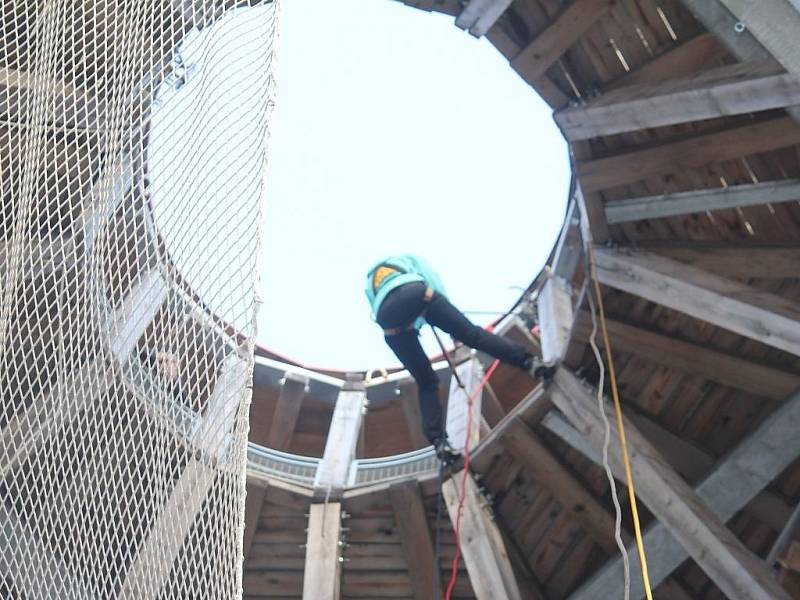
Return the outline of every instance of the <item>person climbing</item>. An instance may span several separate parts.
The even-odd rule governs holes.
[[[419,340],[419,330],[425,322],[442,330],[467,346],[486,353],[502,362],[519,368],[538,378],[550,379],[555,371],[554,365],[544,363],[522,346],[489,332],[473,323],[449,301],[439,276],[423,258],[410,254],[387,257],[370,269],[367,275],[366,292],[372,311],[373,318],[384,331],[385,341],[417,383],[424,435],[434,445],[438,457],[444,462],[453,463],[459,455],[450,444],[443,426],[443,415],[438,392],[439,380]]]

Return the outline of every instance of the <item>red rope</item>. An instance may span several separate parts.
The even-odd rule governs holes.
[[[461,519],[466,492],[466,480],[469,474],[471,459],[469,444],[469,440],[472,427],[472,411],[473,403],[475,399],[485,386],[499,364],[499,360],[495,360],[489,369],[476,390],[468,397],[468,407],[467,424],[464,448],[464,467],[462,477],[456,521],[454,530],[456,543],[456,551],[452,566],[451,576],[445,596],[446,600],[451,600],[453,591],[457,578],[457,573],[461,555],[460,544],[460,533]]]

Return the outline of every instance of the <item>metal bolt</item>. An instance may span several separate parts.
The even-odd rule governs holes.
[[[741,34],[745,32],[746,28],[745,22],[739,21],[737,22],[736,22],[734,26],[734,30],[737,34]]]

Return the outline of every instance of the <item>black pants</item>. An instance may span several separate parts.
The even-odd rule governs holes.
[[[484,352],[505,363],[526,369],[532,356],[525,348],[491,333],[472,323],[442,295],[436,293],[428,304],[424,300],[426,286],[422,283],[410,283],[393,290],[384,300],[377,316],[378,324],[385,329],[399,328],[410,324],[424,312],[426,321],[444,331],[471,348]],[[416,329],[384,337],[387,343],[417,383],[424,433],[430,442],[444,436],[442,409],[438,392],[439,381],[420,343]]]

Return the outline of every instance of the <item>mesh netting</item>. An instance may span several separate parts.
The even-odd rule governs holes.
[[[256,259],[271,100],[276,11],[274,3],[251,0],[13,0],[0,6],[0,181],[2,185],[0,220],[0,389],[0,598],[47,599],[143,599],[230,598],[240,596],[246,447],[256,304]]]

